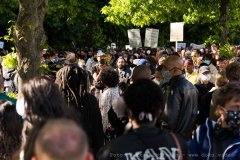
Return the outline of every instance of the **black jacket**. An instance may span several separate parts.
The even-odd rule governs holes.
[[[151,126],[141,126],[140,128],[136,129],[112,141],[101,149],[97,157],[98,160],[121,160],[140,159],[144,160],[145,159],[167,159],[165,160],[174,159],[179,159],[179,155],[178,148],[171,134],[162,130],[159,128]],[[179,144],[180,144],[183,156],[183,159],[187,159],[186,157],[188,154],[188,148],[186,143],[181,137],[177,136]]]
[[[165,84],[163,87],[163,91],[166,102],[165,101],[164,120],[167,124],[167,128],[176,133],[178,133],[187,139],[191,138],[191,132],[192,132],[197,114],[198,108],[198,92],[197,90],[192,83],[185,79],[184,75],[182,74],[183,75],[175,76],[171,79],[169,83]]]
[[[85,131],[88,137],[88,139],[91,151],[96,155],[99,149],[103,146],[104,142],[104,136],[103,132],[102,119],[97,99],[92,95],[88,93],[87,92],[83,98],[82,97],[83,105],[85,107],[78,108],[75,114],[77,115],[80,120],[80,123]]]

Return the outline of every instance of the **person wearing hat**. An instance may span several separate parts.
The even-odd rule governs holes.
[[[198,73],[194,72],[194,68],[193,61],[191,60],[187,60],[184,62],[185,72],[185,78],[193,84],[199,83],[198,82],[198,77],[199,77]]]
[[[199,70],[199,82],[194,86],[197,88],[198,92],[198,112],[199,110],[197,117],[196,123],[200,125],[201,124],[205,122],[206,118],[209,114],[209,108],[210,108],[208,102],[207,104],[207,99],[209,99],[208,95],[209,96],[211,96],[207,93],[214,87],[214,84],[210,82],[211,77],[211,73],[209,67],[207,66],[201,66]],[[208,112],[206,112],[207,110]]]

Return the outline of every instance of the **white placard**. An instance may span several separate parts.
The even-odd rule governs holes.
[[[177,22],[175,23],[171,23],[170,26],[170,41],[172,42],[183,41],[183,22]]]
[[[177,43],[177,47],[178,49],[185,48],[186,48],[186,43]]]
[[[131,29],[129,30],[128,31],[129,44],[132,48],[136,48],[134,47],[138,48],[142,47],[142,45],[140,33],[140,29]]]
[[[116,49],[117,48],[116,43],[111,43],[111,48]]]
[[[200,44],[200,45],[192,43],[189,45],[194,49],[200,49],[205,48],[205,44]]]
[[[158,29],[154,29],[146,28],[145,36],[145,40],[144,45],[146,47],[157,48],[158,44],[159,31]]]
[[[0,41],[0,49],[3,49],[4,45],[4,42]]]
[[[125,49],[127,50],[129,50],[127,49],[132,50],[132,47],[129,45],[125,45]]]

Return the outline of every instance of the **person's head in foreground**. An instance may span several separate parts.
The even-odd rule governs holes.
[[[215,104],[217,108],[216,110],[216,114],[220,116],[219,117],[218,121],[222,128],[227,128],[232,131],[239,136],[240,134],[240,97],[240,86],[235,84],[228,84],[225,86],[216,91],[216,97],[214,100],[214,106]]]
[[[50,120],[45,123],[40,130],[36,137],[34,145],[34,156],[30,159],[33,160],[92,160],[93,158],[92,154],[89,151],[87,137],[84,131],[73,121],[65,119],[56,119],[54,120]]]
[[[163,102],[163,95],[161,90],[159,86],[149,79],[139,79],[129,86],[124,95],[124,99],[127,107],[129,118],[133,126],[133,128],[137,128],[142,125],[154,125],[156,122],[157,118],[159,118],[164,109]]]

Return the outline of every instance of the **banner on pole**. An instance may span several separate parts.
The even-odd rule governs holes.
[[[171,23],[170,26],[170,41],[172,42],[183,41],[183,30],[184,32],[183,27],[183,22],[178,22],[174,23]]]
[[[142,43],[140,33],[140,29],[131,29],[129,30],[128,31],[129,45],[133,48],[138,48],[142,47]]]
[[[157,48],[158,44],[159,31],[158,29],[154,29],[146,28],[145,36],[145,40],[144,45],[146,47]]]

